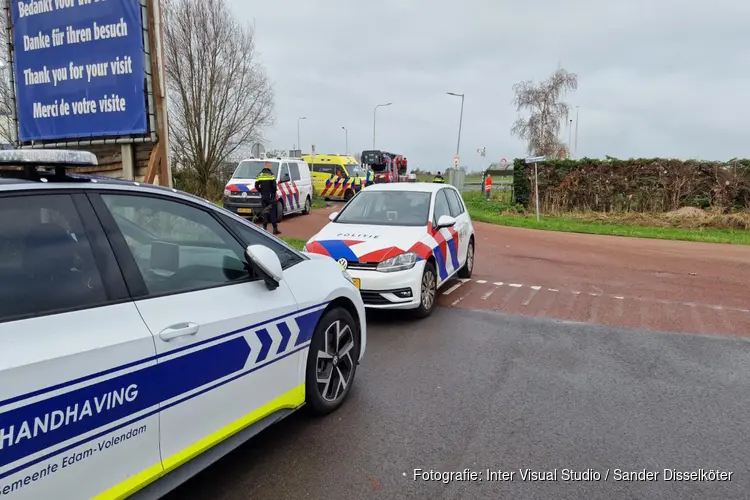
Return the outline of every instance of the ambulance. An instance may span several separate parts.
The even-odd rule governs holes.
[[[314,193],[318,196],[326,199],[347,201],[364,187],[366,178],[365,172],[353,156],[332,154],[333,155],[303,155],[302,159],[311,167]]]

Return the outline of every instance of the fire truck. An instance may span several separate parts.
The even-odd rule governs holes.
[[[365,165],[373,170],[375,183],[406,182],[408,178],[406,173],[407,171],[407,158],[401,155],[379,150],[367,150],[362,152],[361,159],[362,164]]]

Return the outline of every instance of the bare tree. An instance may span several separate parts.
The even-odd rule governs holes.
[[[562,123],[567,123],[570,106],[562,100],[568,90],[577,90],[578,82],[577,75],[559,67],[550,78],[537,84],[531,81],[526,81],[515,84],[512,89],[515,94],[513,101],[519,115],[511,129],[511,134],[527,142],[527,150],[530,155],[539,156],[544,155],[555,158],[567,157],[567,147],[558,139]],[[529,113],[528,118],[521,117],[520,113],[525,111]]]
[[[4,10],[0,16],[0,142],[7,144],[13,143],[15,138],[15,134],[13,130],[14,125],[12,117],[13,115],[13,98],[10,83],[10,74],[11,68],[8,58],[8,30],[7,32],[9,10]]]
[[[273,122],[274,94],[263,68],[255,58],[254,29],[239,22],[229,8],[225,0],[165,0],[163,4],[164,47],[167,86],[169,101],[169,130],[175,163],[189,172],[196,194],[207,197],[216,195],[216,177],[222,165],[236,149],[261,139],[262,129]]]

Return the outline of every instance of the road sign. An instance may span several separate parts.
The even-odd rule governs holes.
[[[538,157],[534,157],[526,158],[525,161],[526,164],[537,163],[546,161],[547,157],[545,156],[536,156]]]
[[[453,160],[453,164],[454,168],[458,168],[460,164],[460,156],[457,154],[455,154]]]
[[[255,143],[251,148],[251,155],[256,158],[261,158],[265,152],[266,151],[263,145],[259,143]]]
[[[507,168],[508,163],[506,158],[502,158],[500,162],[501,167],[505,168],[506,166]]]

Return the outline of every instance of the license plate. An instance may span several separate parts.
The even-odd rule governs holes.
[[[238,213],[245,213],[252,214],[252,209],[248,208],[238,208]]]
[[[358,278],[352,278],[352,280],[354,284],[357,289],[360,289],[360,279]]]

